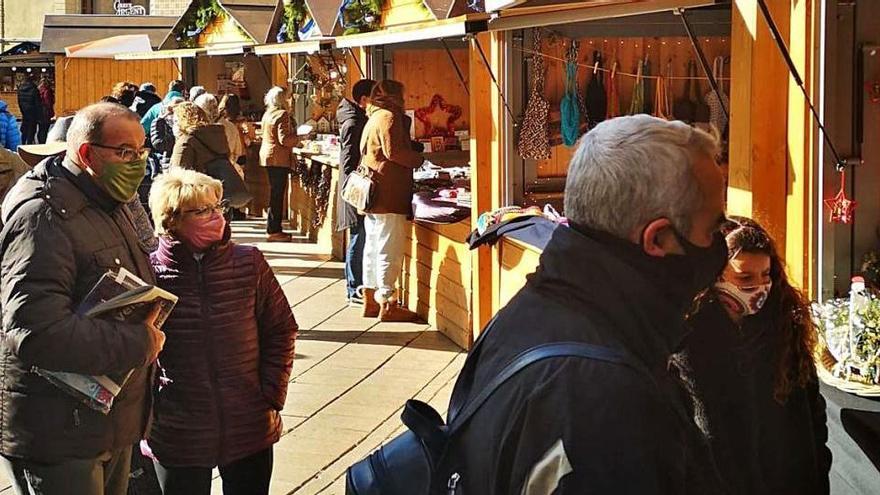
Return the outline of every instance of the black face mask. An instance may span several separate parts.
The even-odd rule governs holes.
[[[711,245],[707,247],[696,246],[674,228],[674,233],[685,254],[681,255],[668,255],[657,260],[664,265],[669,274],[674,277],[682,292],[682,297],[691,299],[712,285],[723,271],[728,259],[728,250],[725,238],[720,232],[715,232]]]

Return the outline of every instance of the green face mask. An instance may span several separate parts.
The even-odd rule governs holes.
[[[146,172],[146,159],[129,162],[109,162],[104,165],[102,174],[97,179],[97,180],[110,197],[121,203],[125,203],[131,200],[137,192],[138,188],[143,180]]]

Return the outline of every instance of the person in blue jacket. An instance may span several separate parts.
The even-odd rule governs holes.
[[[0,100],[0,145],[9,150],[15,152],[21,143],[21,132],[16,117],[9,112],[8,105],[5,101]]]

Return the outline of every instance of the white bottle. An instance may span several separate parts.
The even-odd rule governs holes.
[[[870,301],[864,278],[860,276],[856,276],[851,279],[851,285],[849,305],[849,350],[851,359],[855,357],[856,342],[864,328],[859,312],[865,310],[868,306]]]

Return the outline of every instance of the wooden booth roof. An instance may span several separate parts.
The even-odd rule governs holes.
[[[282,0],[216,0],[218,4],[255,44],[267,43],[271,40],[281,17],[283,9]],[[161,49],[171,49],[178,48],[175,38],[175,34],[191,9],[196,8],[201,4],[200,0],[193,0],[190,5],[165,33],[164,41],[159,45]]]
[[[342,0],[304,0],[311,16],[317,24],[322,36],[333,36],[339,10]]]
[[[61,54],[65,53],[65,47],[87,42],[99,40],[115,36],[134,34],[148,34],[152,47],[158,47],[161,43],[177,20],[177,17],[159,16],[127,16],[105,15],[45,15],[40,52],[45,53]]]

